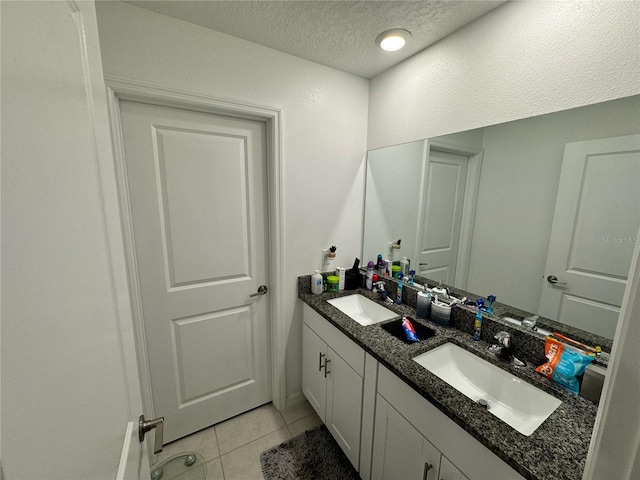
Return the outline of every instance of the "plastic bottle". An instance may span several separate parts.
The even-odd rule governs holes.
[[[366,287],[367,290],[371,291],[373,287],[373,283],[374,263],[370,260],[367,265]]]
[[[319,294],[323,292],[323,278],[319,271],[320,270],[315,270],[314,274],[311,277],[311,292],[314,294]]]
[[[479,309],[476,314],[474,325],[473,340],[478,341],[480,340],[481,334],[482,321],[483,321],[482,313]]]
[[[431,294],[425,291],[418,291],[417,294],[417,304],[416,315],[421,318],[430,318],[431,310]]]
[[[402,259],[400,262],[401,269],[401,273],[406,277],[408,276],[410,271],[409,266],[409,262],[407,258],[408,257],[402,257]]]
[[[402,290],[403,282],[402,280],[403,276],[401,272],[398,277],[397,287],[396,298],[396,304],[400,305],[401,303],[402,305]]]

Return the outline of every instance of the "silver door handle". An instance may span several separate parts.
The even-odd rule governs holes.
[[[163,430],[164,417],[159,417],[155,419],[146,421],[143,414],[139,418],[138,431],[139,429],[139,440],[142,444],[146,433],[155,428],[154,449],[154,454],[158,454],[162,452]]]
[[[261,295],[265,295],[268,291],[268,287],[265,285],[260,285],[256,293],[250,294],[250,297],[260,296]]]
[[[547,278],[547,281],[551,284],[561,286],[567,285],[567,283],[565,282],[558,282],[558,278],[557,277],[553,275],[549,275]]]

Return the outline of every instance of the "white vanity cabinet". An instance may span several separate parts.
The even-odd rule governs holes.
[[[360,457],[361,427],[365,352],[311,308],[305,304],[303,308],[303,366],[302,385],[304,394],[356,469],[359,469]]]
[[[378,393],[376,402],[375,423],[371,475],[372,480],[512,480],[524,478],[514,470],[387,369],[381,365],[378,370]]]
[[[374,446],[371,479],[376,480],[437,480],[442,478],[449,480],[449,477],[439,476],[442,455],[428,440],[416,430],[414,426],[395,410],[382,396],[378,395],[376,405],[376,414],[374,439]],[[461,477],[451,477],[452,480]]]

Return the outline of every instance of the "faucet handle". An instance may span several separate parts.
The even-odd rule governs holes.
[[[499,341],[498,342],[500,345],[506,348],[510,348],[511,346],[511,334],[505,331],[500,331],[494,335],[494,338]]]

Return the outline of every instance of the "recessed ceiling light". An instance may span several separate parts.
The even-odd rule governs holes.
[[[402,29],[390,29],[379,34],[376,39],[376,42],[381,49],[388,51],[397,51],[404,47],[408,40],[412,37],[409,31]]]

